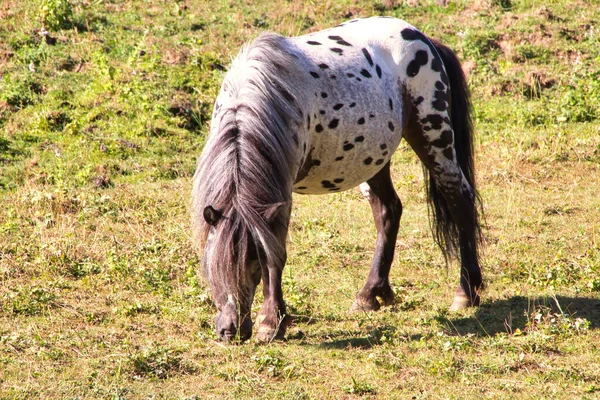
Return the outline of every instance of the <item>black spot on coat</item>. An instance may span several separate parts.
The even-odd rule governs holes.
[[[360,126],[361,125],[365,123],[365,118],[361,117],[357,122]]]
[[[362,52],[371,67],[374,65],[373,61],[370,54],[366,48],[362,48]]]
[[[320,78],[319,74],[313,71],[312,72],[311,70],[310,75],[315,78]]]
[[[410,78],[416,76],[419,72],[421,67],[427,64],[428,60],[428,53],[424,50],[418,50],[415,54],[415,58],[408,64],[407,69],[407,74]]]
[[[360,71],[361,75],[362,75],[367,78],[371,78],[373,76],[365,69],[363,69]]]
[[[414,29],[408,28],[406,28],[401,31],[401,35],[403,39],[409,41],[420,40],[426,43],[430,41],[420,32]]]
[[[321,45],[321,43],[316,41],[308,41],[307,43],[310,45]]]
[[[436,130],[440,130],[442,127],[442,123],[445,122],[443,117],[441,115],[437,114],[430,114],[425,117],[425,118],[421,119],[421,123],[424,124],[430,124],[430,128]]]
[[[373,158],[369,157],[365,159],[363,160],[365,161],[363,161],[365,165],[369,165],[373,162]]]
[[[438,139],[431,141],[431,145],[439,148],[443,148],[453,143],[453,132],[450,130],[445,130],[443,131],[442,131],[440,136]]]
[[[337,111],[341,109],[344,105],[345,104],[339,103],[335,105],[334,104],[333,109]]]
[[[437,110],[438,111],[446,111],[448,108],[448,97],[446,91],[435,91],[434,95],[434,99],[432,103],[433,108]]]
[[[329,36],[328,38],[332,40],[336,41],[336,43],[343,46],[347,46],[351,47],[352,45],[339,36]]]
[[[317,124],[315,127],[315,131],[318,133],[322,132],[324,128],[323,127],[321,124]]]
[[[337,128],[337,127],[339,123],[339,119],[332,119],[328,125],[329,129],[333,129]]]
[[[343,146],[343,150],[346,151],[348,151],[354,148],[354,144],[350,143],[345,143]]]
[[[453,152],[452,147],[447,147],[443,152],[444,156],[450,160],[453,160]]]

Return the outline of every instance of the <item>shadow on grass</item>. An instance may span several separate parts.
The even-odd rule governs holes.
[[[388,330],[395,329],[389,326],[388,326],[376,328],[365,334],[365,331],[352,331],[342,330],[329,332],[329,333],[320,335],[321,340],[317,347],[325,349],[346,349],[353,348],[368,349],[381,344],[382,335]],[[287,336],[288,340],[301,340],[305,338],[304,333],[299,331],[294,334]]]
[[[379,339],[375,337],[367,336],[362,337],[353,337],[342,339],[336,339],[321,343],[320,346],[321,348],[330,349],[338,349],[359,348],[366,349],[371,348],[379,344]]]
[[[600,299],[589,297],[568,297],[564,296],[548,297],[533,297],[515,296],[515,297],[483,303],[473,317],[459,318],[447,318],[446,321],[457,334],[463,335],[471,333],[479,335],[494,335],[498,333],[508,333],[517,329],[524,330],[531,315],[538,310],[560,314],[561,312],[573,318],[584,318],[590,322],[590,329],[600,329]]]

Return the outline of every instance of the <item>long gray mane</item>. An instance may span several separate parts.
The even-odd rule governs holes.
[[[238,282],[252,244],[257,246],[267,262],[285,262],[285,247],[274,235],[273,228],[279,222],[287,223],[287,219],[277,221],[278,210],[283,206],[289,207],[295,170],[294,162],[298,148],[297,131],[303,120],[303,114],[297,104],[303,104],[303,98],[296,93],[296,80],[299,76],[297,57],[282,36],[266,32],[244,48],[236,58],[225,78],[219,99],[225,99],[222,104],[216,104],[209,136],[198,163],[193,183],[192,222],[196,243],[201,246],[206,243],[210,228],[203,218],[203,209],[210,205],[224,213],[213,240],[212,251],[219,265],[208,274],[210,279],[222,284],[226,282]]]

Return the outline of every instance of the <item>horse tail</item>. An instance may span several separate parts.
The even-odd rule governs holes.
[[[467,241],[476,255],[478,245],[481,241],[481,228],[479,218],[481,203],[476,187],[474,164],[474,135],[472,119],[472,107],[468,85],[459,59],[451,49],[437,41],[431,40],[443,62],[450,86],[450,118],[454,133],[454,145],[458,165],[472,190],[470,201],[466,209],[461,210],[460,222],[453,215],[445,198],[436,184],[433,175],[429,172],[428,187],[428,198],[432,224],[436,241],[440,246],[446,258],[458,255],[459,247],[459,235],[462,229],[467,235]]]

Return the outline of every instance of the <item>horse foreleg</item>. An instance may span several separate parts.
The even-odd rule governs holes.
[[[286,308],[283,300],[282,285],[282,276],[283,264],[281,267],[271,266],[264,266],[262,271],[263,273],[263,289],[264,301],[256,320],[258,327],[256,336],[258,340],[268,342],[277,339],[283,339],[290,318],[286,314]]]
[[[384,168],[373,177],[361,185],[361,190],[368,199],[371,207],[377,230],[377,239],[374,257],[366,283],[357,295],[351,309],[353,311],[377,311],[381,306],[377,298],[380,298],[384,305],[393,304],[394,295],[389,283],[389,272],[393,259],[396,241],[402,210],[402,205],[393,186],[390,174],[390,166],[388,162]]]

